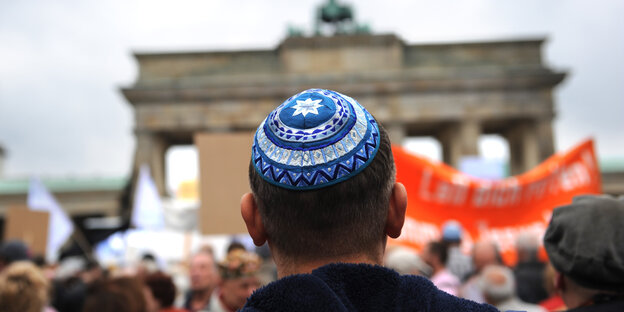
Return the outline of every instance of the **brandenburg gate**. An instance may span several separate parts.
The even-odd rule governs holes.
[[[555,115],[552,91],[565,78],[565,73],[552,70],[543,62],[541,50],[544,38],[507,41],[412,45],[393,34],[374,35],[358,33],[330,36],[290,36],[272,50],[222,51],[179,53],[135,53],[139,66],[139,76],[134,85],[123,89],[123,93],[134,108],[135,116],[136,153],[134,159],[135,170],[142,162],[151,165],[152,174],[161,192],[165,191],[165,151],[172,145],[193,143],[193,134],[197,132],[212,132],[253,131],[270,111],[291,95],[309,88],[327,88],[350,95],[364,105],[390,133],[393,143],[400,144],[405,137],[422,136],[434,137],[440,142],[444,162],[456,167],[461,157],[478,154],[478,140],[481,134],[498,134],[505,138],[509,145],[511,174],[518,174],[530,169],[554,152],[552,121]]]

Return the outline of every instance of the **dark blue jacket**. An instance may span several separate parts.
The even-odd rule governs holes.
[[[253,293],[241,311],[379,311],[435,311],[439,312],[472,311],[499,311],[495,308],[486,304],[480,304],[450,295],[438,289],[428,280],[422,277],[407,275],[402,276],[392,270],[383,267],[364,264],[330,264],[314,270],[311,274],[301,274],[289,276],[269,284]]]

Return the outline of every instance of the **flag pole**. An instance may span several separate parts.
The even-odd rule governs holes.
[[[96,261],[96,260],[93,254],[93,250],[91,245],[89,243],[81,229],[74,222],[74,232],[72,233],[72,237],[75,242],[76,242],[78,246],[89,260],[92,261]]]

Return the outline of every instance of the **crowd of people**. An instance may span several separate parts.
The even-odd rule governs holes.
[[[112,311],[116,312],[199,311],[551,311],[624,311],[624,201],[605,196],[582,196],[565,206],[555,209],[542,241],[551,264],[542,263],[537,256],[540,238],[525,233],[517,238],[518,263],[513,267],[506,266],[495,243],[491,241],[476,242],[469,255],[461,251],[462,225],[451,221],[444,225],[440,239],[428,243],[420,253],[388,244],[388,238],[400,237],[405,219],[407,195],[404,185],[395,181],[395,169],[389,138],[383,127],[354,99],[333,91],[312,88],[294,95],[272,112],[259,127],[254,138],[249,169],[250,192],[241,197],[240,211],[250,237],[256,246],[263,246],[262,257],[239,244],[231,244],[224,259],[217,259],[211,247],[200,248],[187,261],[188,289],[179,289],[173,277],[152,256],[146,255],[136,267],[119,270],[102,269],[95,261],[65,261],[55,268],[30,261],[27,246],[17,241],[4,242],[0,250],[0,311]]]
[[[242,308],[250,294],[262,285],[275,279],[276,271],[270,260],[265,261],[255,252],[246,250],[243,245],[235,241],[228,247],[226,258],[217,262],[211,247],[206,245],[193,254],[187,263],[187,278],[190,286],[183,290],[174,281],[176,277],[165,268],[161,268],[152,254],[146,254],[134,265],[122,268],[113,267],[107,268],[102,267],[95,261],[74,257],[63,260],[57,265],[48,265],[36,262],[25,243],[15,240],[2,243],[0,250],[0,311],[41,312],[80,312],[84,311],[123,312],[157,312],[234,311]]]
[[[205,246],[193,254],[187,263],[189,288],[181,293],[172,276],[163,268],[159,268],[156,259],[149,253],[133,268],[115,269],[101,267],[97,262],[72,258],[58,266],[47,266],[31,256],[25,243],[13,240],[3,243],[0,249],[0,311],[73,312],[89,311],[178,312],[211,311],[237,311],[244,306],[248,297],[257,289],[275,280],[277,276],[274,266],[269,258],[264,260],[253,251],[247,251],[241,243],[233,242],[228,248],[225,259],[218,262],[210,246]],[[518,261],[512,268],[505,265],[496,245],[490,242],[479,242],[472,247],[472,254],[456,253],[461,242],[461,227],[456,221],[445,224],[441,240],[429,242],[420,254],[414,250],[396,245],[388,246],[383,265],[399,273],[426,277],[439,289],[452,295],[490,304],[502,311],[525,311],[529,312],[566,311],[566,306],[559,292],[555,291],[554,269],[549,263],[541,261],[538,257],[539,240],[536,236],[528,233],[519,236],[516,242]]]
[[[480,241],[473,245],[471,254],[463,254],[460,249],[462,228],[460,224],[450,220],[443,227],[441,240],[429,242],[421,253],[402,247],[391,247],[386,254],[385,265],[403,274],[416,274],[429,278],[436,287],[452,295],[478,302],[488,303],[503,311],[509,310],[534,312],[561,311],[565,310],[565,306],[560,296],[554,292],[551,269],[546,262],[539,259],[538,252],[540,245],[539,238],[532,233],[524,233],[519,236],[516,242],[518,261],[511,267],[505,264],[496,244],[488,241]]]

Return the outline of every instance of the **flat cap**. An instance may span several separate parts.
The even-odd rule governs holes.
[[[24,242],[17,240],[9,240],[11,241],[3,242],[0,246],[0,260],[1,260],[8,264],[17,261],[29,260],[28,248]]]
[[[560,207],[554,210],[551,221],[544,236],[544,246],[555,269],[583,287],[600,290],[624,290],[624,201],[605,196],[584,195],[576,197],[570,205]]]

